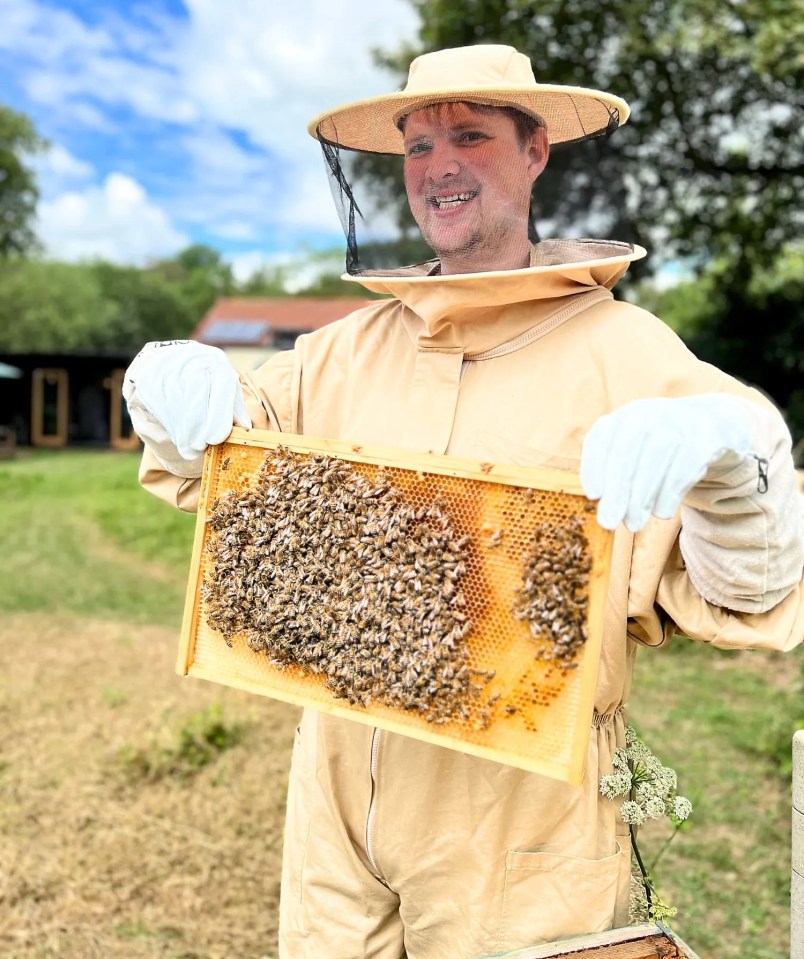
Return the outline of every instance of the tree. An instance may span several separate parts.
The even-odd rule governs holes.
[[[508,43],[530,56],[539,81],[607,89],[630,102],[633,118],[614,136],[556,149],[533,195],[539,221],[554,224],[551,232],[609,236],[651,245],[661,261],[684,255],[704,264],[714,256],[742,254],[756,267],[769,265],[796,233],[797,198],[804,187],[800,106],[801,59],[795,50],[802,31],[792,5],[776,0],[729,0],[719,4],[688,0],[527,0],[410,0],[422,20],[417,44],[377,54],[378,62],[404,76],[414,55],[440,48],[484,42]],[[379,183],[390,182],[388,158],[366,158],[360,164]],[[400,221],[407,223],[403,198],[396,194]]]
[[[219,296],[231,294],[235,287],[230,265],[224,262],[219,251],[204,244],[194,244],[182,251],[173,258],[156,262],[149,268],[149,272],[164,279],[176,287],[196,322],[200,320]]]
[[[58,352],[103,350],[134,351],[145,341],[189,336],[197,322],[177,289],[162,278],[137,269],[104,263],[86,264],[67,264],[18,259],[0,265],[0,350],[7,352]]]
[[[319,276],[308,285],[297,290],[293,295],[301,297],[346,298],[354,298],[377,299],[383,295],[375,293],[353,283],[342,280],[339,273],[324,273]]]
[[[38,136],[31,119],[0,104],[0,259],[23,254],[37,246],[33,225],[38,197],[38,191],[34,174],[28,164],[29,156],[44,148],[46,142]]]
[[[799,457],[804,464],[804,296],[804,254],[791,252],[780,257],[772,270],[743,278],[733,276],[733,264],[727,260],[716,260],[701,272],[700,276],[662,291],[645,284],[636,289],[635,296],[640,305],[660,316],[677,332],[701,359],[738,373],[741,379],[762,386],[784,410],[793,435],[799,442]]]
[[[285,297],[289,295],[286,285],[287,277],[285,268],[281,265],[266,265],[258,269],[238,285],[236,292],[240,295],[258,297]]]
[[[691,310],[687,316],[688,330],[684,339],[698,357],[735,373],[748,382],[762,386],[782,408],[796,443],[799,460],[804,463],[804,308],[804,256],[792,254],[780,258],[773,270],[762,274],[746,275],[745,280],[733,275],[733,264],[723,261],[713,263],[699,281],[707,297],[696,317]]]
[[[307,247],[294,256],[277,263],[265,264],[237,286],[237,295],[261,297],[361,297],[374,298],[378,296],[341,279],[343,259],[342,250],[338,247],[318,249]],[[403,248],[397,244],[397,249]]]
[[[203,313],[198,313],[192,301],[187,299],[182,283],[171,283],[156,272],[98,262],[90,267],[106,303],[112,307],[112,315],[104,331],[103,337],[106,348],[125,349],[137,349],[146,341],[189,337]]]
[[[0,350],[7,352],[45,352],[78,350],[103,346],[103,332],[113,320],[114,308],[104,297],[97,280],[89,267],[17,259],[0,264]]]

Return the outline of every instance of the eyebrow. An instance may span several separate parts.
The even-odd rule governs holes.
[[[468,121],[448,126],[450,130],[458,132],[477,129],[484,125],[481,122]],[[431,135],[428,131],[416,134],[404,136],[406,140],[414,141],[426,138]],[[442,124],[436,124],[436,127],[442,127]]]

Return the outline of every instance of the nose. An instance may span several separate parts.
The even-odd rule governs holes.
[[[462,168],[455,149],[452,144],[436,141],[431,154],[428,170],[428,175],[432,180],[436,181],[446,177],[456,176],[460,173]]]

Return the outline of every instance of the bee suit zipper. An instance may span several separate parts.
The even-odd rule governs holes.
[[[376,811],[378,757],[381,733],[380,729],[374,727],[371,741],[370,764],[371,793],[366,822],[366,854],[375,876],[382,883],[387,886],[387,882],[383,876],[374,857],[374,831]]]

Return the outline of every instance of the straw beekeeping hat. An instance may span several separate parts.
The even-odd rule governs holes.
[[[529,58],[509,46],[483,44],[443,50],[423,55],[413,60],[405,90],[351,103],[319,115],[307,127],[313,136],[343,148],[383,154],[404,154],[403,137],[397,125],[400,119],[415,110],[443,102],[465,101],[494,106],[512,107],[537,118],[546,129],[551,144],[573,142],[608,133],[627,120],[629,108],[625,101],[611,94],[587,88],[536,83]]]

